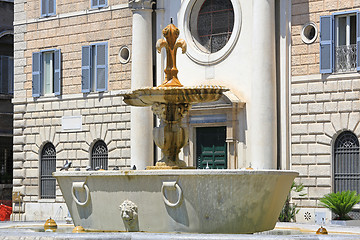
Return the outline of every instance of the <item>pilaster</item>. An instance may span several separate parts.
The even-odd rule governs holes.
[[[153,78],[152,47],[152,1],[148,0],[130,0],[129,5],[133,12],[132,53],[131,89],[136,89],[144,87],[153,87]],[[153,166],[153,139],[152,135],[153,123],[153,115],[149,107],[143,108],[131,107],[131,166],[135,165],[137,169],[145,169],[146,166]]]
[[[253,60],[253,70],[250,107],[251,123],[250,143],[251,147],[251,167],[255,169],[276,169],[277,165],[277,132],[276,99],[276,80],[275,35],[275,0],[253,0],[253,42],[252,46]]]

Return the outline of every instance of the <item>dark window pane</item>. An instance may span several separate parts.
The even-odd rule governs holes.
[[[229,40],[231,33],[233,29],[234,21],[234,16],[233,7],[230,0],[205,0],[199,12],[197,27],[198,25],[198,41],[208,50],[212,53],[216,52],[223,48]]]
[[[213,35],[211,41],[211,52],[216,52],[220,50],[225,45],[227,41],[227,35],[223,34],[225,35]]]
[[[211,22],[212,17],[211,14],[202,14],[204,15],[199,15],[198,20],[198,33],[200,37],[207,36],[211,35],[211,27],[209,27],[209,25]]]
[[[354,16],[350,16],[350,44],[356,44],[356,15],[352,15]]]

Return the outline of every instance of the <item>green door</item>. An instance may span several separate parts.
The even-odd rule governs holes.
[[[227,169],[227,161],[226,138],[226,127],[204,127],[202,128],[196,128],[196,167],[199,169],[204,169],[207,165],[212,169]]]

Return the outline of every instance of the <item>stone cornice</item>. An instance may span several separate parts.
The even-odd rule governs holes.
[[[143,9],[145,10],[152,9],[152,5],[154,1],[152,0],[129,0],[129,7],[133,10],[139,10]]]

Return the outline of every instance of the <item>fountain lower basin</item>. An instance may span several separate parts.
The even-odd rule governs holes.
[[[224,233],[254,233],[273,229],[292,183],[298,173],[294,171],[264,170],[174,170],[170,171],[154,170],[137,170],[135,171],[100,171],[78,172],[74,171],[53,173],[59,184],[69,210],[73,219],[75,226],[81,226],[90,231],[135,231],[158,232]],[[129,201],[137,207],[136,212],[131,212],[131,208],[124,210],[123,203]]]

